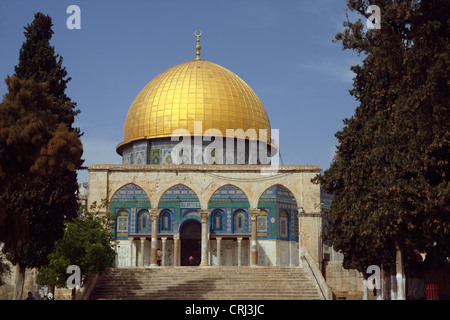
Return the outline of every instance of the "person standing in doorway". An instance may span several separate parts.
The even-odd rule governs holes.
[[[157,253],[157,265],[160,266],[161,266],[162,256],[163,254],[160,248],[158,248]]]

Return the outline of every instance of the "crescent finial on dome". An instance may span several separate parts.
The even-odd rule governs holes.
[[[194,33],[197,38],[196,53],[196,60],[200,60],[200,48],[201,50],[200,42],[200,38],[202,35],[202,31],[200,30],[196,30]]]

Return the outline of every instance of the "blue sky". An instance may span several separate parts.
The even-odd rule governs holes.
[[[143,87],[157,75],[172,66],[195,58],[195,29],[203,30],[201,41],[203,59],[219,64],[241,77],[257,94],[265,107],[273,129],[279,129],[281,155],[284,164],[317,165],[322,169],[327,169],[334,155],[336,140],[334,134],[343,127],[342,120],[352,116],[357,103],[348,91],[352,86],[353,74],[349,68],[363,60],[351,51],[342,51],[340,43],[333,43],[334,35],[344,29],[346,0],[252,0],[213,0],[155,1],[151,0],[109,1],[18,0],[0,2],[0,95],[7,93],[3,79],[12,74],[18,62],[19,50],[24,40],[23,27],[32,22],[35,13],[39,11],[52,16],[54,33],[51,43],[63,58],[63,63],[72,79],[68,85],[67,93],[81,111],[74,124],[85,134],[82,138],[85,164],[118,164],[122,161],[114,149],[122,140],[124,122],[130,105]],[[73,3],[81,8],[81,30],[69,30],[65,24],[69,16],[65,11]],[[79,172],[79,181],[87,181],[87,172]]]

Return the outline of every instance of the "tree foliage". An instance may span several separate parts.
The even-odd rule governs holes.
[[[67,72],[61,65],[63,59],[54,53],[54,49],[49,43],[52,34],[50,17],[37,13],[33,22],[25,28],[26,41],[20,51],[19,65],[15,68],[16,74],[6,79],[7,91],[0,105],[0,241],[4,243],[3,251],[11,262],[20,266],[23,271],[27,267],[38,267],[47,263],[47,256],[52,249],[55,241],[63,236],[64,222],[75,218],[78,208],[77,196],[78,188],[76,169],[82,168],[82,147],[79,130],[73,127],[73,120],[78,111],[74,110],[75,105],[65,94],[66,85],[70,78],[66,78]]]
[[[32,80],[23,80],[13,77],[6,80],[8,92],[0,106],[0,174],[2,179],[1,192],[4,208],[0,225],[1,241],[5,243],[4,250],[13,264],[20,263],[28,267],[37,267],[46,260],[42,257],[57,237],[62,237],[63,222],[66,218],[73,217],[73,211],[77,209],[76,187],[65,184],[66,171],[74,171],[81,156],[82,146],[77,133],[68,129],[66,125],[57,122],[56,116],[49,110],[53,103],[53,98],[46,93],[46,85]]]
[[[68,75],[67,70],[62,66],[63,58],[59,55],[55,53],[55,48],[49,44],[54,32],[52,29],[53,23],[50,17],[38,12],[35,17],[32,23],[26,26],[24,34],[26,39],[20,50],[19,57],[19,63],[15,68],[15,75],[22,79],[33,79],[38,82],[47,82],[48,86],[48,93],[54,97],[57,101],[52,111],[58,118],[58,122],[64,122],[70,129],[74,121],[74,118],[80,111],[75,109],[76,105],[65,93],[68,83],[71,79]]]
[[[39,269],[37,280],[41,285],[53,285],[59,287],[66,287],[68,275],[67,270],[68,266],[73,265],[80,267],[82,277],[98,274],[102,274],[107,268],[112,266],[115,256],[115,251],[111,246],[113,242],[112,228],[113,216],[109,211],[102,212],[96,211],[98,206],[94,203],[88,211],[81,210],[80,216],[71,222],[67,222],[63,237],[57,241],[54,250],[49,255],[49,264]],[[98,209],[105,208],[104,204],[98,208]]]
[[[362,64],[351,68],[356,73],[350,94],[360,103],[352,117],[344,120],[344,128],[335,134],[339,143],[336,154],[329,169],[315,179],[329,192],[335,194],[328,219],[332,224],[324,236],[334,248],[344,253],[344,267],[357,269],[364,273],[369,264],[392,265],[395,260],[395,251],[397,247],[411,257],[416,251],[427,252],[438,247],[441,260],[450,254],[450,189],[448,184],[450,151],[449,111],[448,107],[449,51],[449,18],[450,6],[448,2],[432,0],[423,1],[387,0],[374,1],[348,0],[348,8],[368,18],[366,11],[369,5],[378,5],[381,10],[381,30],[365,30],[365,21],[344,22],[345,31],[337,34],[336,39],[345,50],[353,50],[364,56]]]

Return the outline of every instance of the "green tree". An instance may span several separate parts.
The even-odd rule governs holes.
[[[19,63],[15,68],[15,74],[18,78],[25,79],[33,79],[39,82],[48,82],[48,93],[56,98],[57,102],[52,110],[58,117],[58,122],[63,122],[71,128],[75,117],[80,111],[76,109],[76,104],[67,96],[65,92],[68,83],[71,79],[68,75],[66,68],[62,66],[63,58],[59,55],[55,53],[55,48],[49,44],[53,34],[52,25],[53,27],[52,18],[39,12],[35,14],[33,22],[25,27],[24,35],[26,39],[21,48],[19,54]]]
[[[344,120],[344,129],[335,134],[339,143],[336,154],[329,169],[315,179],[329,192],[335,194],[328,219],[333,223],[324,235],[333,247],[344,254],[344,267],[357,269],[365,274],[367,267],[372,264],[399,268],[395,258],[412,257],[416,251],[426,252],[437,246],[441,260],[450,254],[450,215],[448,178],[449,174],[449,129],[448,94],[449,50],[448,2],[431,0],[425,1],[376,1],[348,0],[348,8],[368,18],[367,9],[370,5],[378,5],[381,10],[381,29],[365,30],[365,21],[344,22],[345,31],[336,35],[336,40],[342,43],[343,49],[354,50],[364,56],[362,64],[351,68],[356,74],[351,93],[359,103],[352,118]]]
[[[107,268],[112,266],[115,256],[115,250],[112,248],[113,238],[112,230],[113,216],[110,212],[100,212],[99,210],[106,207],[106,201],[98,209],[95,203],[91,206],[90,211],[86,211],[82,210],[82,214],[77,218],[71,222],[66,223],[66,227],[63,238],[57,241],[53,252],[49,254],[49,265],[39,268],[37,280],[39,284],[56,286],[62,288],[66,288],[69,275],[67,273],[68,266],[73,265],[80,267],[82,279],[97,274],[103,274]],[[75,298],[75,288],[71,297]]]
[[[82,279],[97,274],[103,274],[107,268],[112,266],[115,256],[115,250],[111,247],[114,238],[112,232],[113,215],[109,211],[100,212],[100,208],[106,208],[107,205],[105,201],[97,210],[97,204],[95,203],[91,206],[90,211],[81,210],[80,216],[71,222],[67,222],[63,238],[58,240],[52,253],[49,254],[49,264],[39,269],[37,280],[39,284],[56,286],[60,288],[66,288],[68,275],[67,272],[67,266],[74,265],[80,267]],[[72,297],[75,298],[75,289],[72,289]]]
[[[3,251],[7,257],[17,267],[15,299],[21,299],[25,269],[42,266],[48,262],[47,255],[52,249],[55,241],[63,236],[64,222],[72,219],[76,216],[78,207],[77,197],[78,187],[76,170],[82,167],[82,147],[79,130],[72,127],[73,120],[76,113],[73,102],[65,96],[64,91],[68,79],[64,79],[67,73],[61,66],[62,59],[54,55],[54,49],[48,44],[52,33],[50,17],[37,13],[32,24],[25,28],[26,42],[21,50],[19,64],[16,68],[17,75],[5,79],[8,91],[0,105],[0,204],[0,241],[4,242]]]

